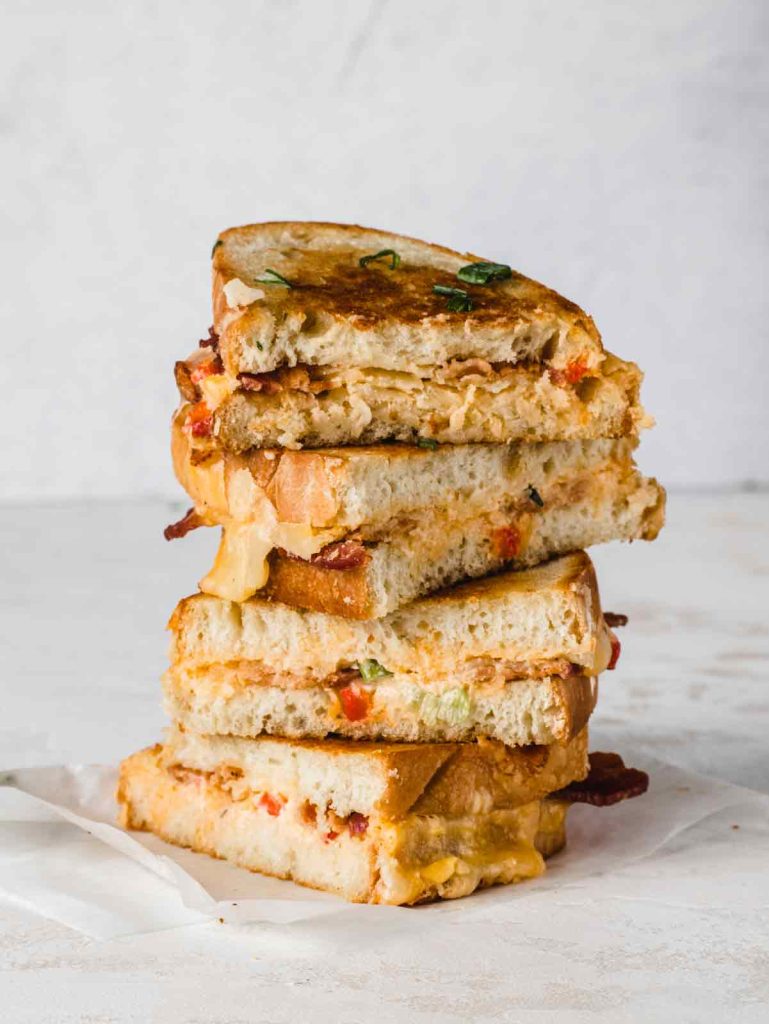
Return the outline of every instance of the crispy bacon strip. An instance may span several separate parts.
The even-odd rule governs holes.
[[[180,520],[167,526],[163,531],[164,537],[167,541],[184,537],[188,533],[204,525],[204,523],[194,508],[190,508]]]
[[[364,835],[369,825],[369,821],[368,817],[358,812],[351,812],[348,819],[348,829],[351,836],[360,836]]]
[[[199,347],[203,348],[210,347],[218,354],[219,338],[212,324],[208,330],[208,337],[198,341]]]
[[[550,798],[575,803],[586,803],[595,806],[609,806],[630,798],[639,796],[647,791],[649,783],[649,775],[641,770],[626,767],[621,757],[615,753],[595,752],[589,755],[590,774],[583,780],[572,784],[552,794]]]
[[[626,626],[628,623],[628,616],[624,614],[609,612],[604,612],[604,618],[606,625],[610,628],[614,628]]]
[[[279,380],[267,374],[245,373],[238,374],[238,380],[241,386],[244,390],[263,393],[267,395],[273,395],[282,391],[283,387]]]
[[[359,539],[346,539],[329,544],[308,559],[304,559],[283,549],[278,549],[281,555],[295,561],[307,561],[324,569],[350,570],[358,568],[367,562],[368,557],[365,547]]]

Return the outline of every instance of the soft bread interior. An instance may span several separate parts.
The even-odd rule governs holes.
[[[564,366],[578,358],[594,368],[604,355],[599,334],[589,316],[553,291],[519,273],[483,286],[459,282],[455,274],[476,257],[400,235],[351,225],[285,222],[250,225],[225,231],[219,237],[213,251],[213,310],[224,362],[230,373],[268,372],[282,365],[310,364],[373,367],[401,370],[475,356],[495,362],[546,360],[553,366]],[[474,299],[472,312],[451,313],[444,297],[432,291],[435,285],[458,285]],[[384,261],[359,262],[385,249],[397,252],[397,268]],[[276,272],[294,287],[262,283]]]
[[[468,521],[445,519],[438,514],[412,521],[393,536],[366,547],[368,558],[363,566],[343,572],[273,554],[266,594],[287,604],[352,618],[378,619],[420,597],[465,579],[481,577],[507,567],[521,568],[535,565],[553,556],[613,540],[654,539],[664,520],[665,492],[655,480],[642,477],[634,467],[618,467],[596,475],[574,494],[569,504],[506,516],[499,514]]]
[[[566,804],[539,799],[511,808],[458,815],[408,812],[396,821],[354,813],[344,817],[325,805],[253,790],[245,779],[171,766],[161,746],[135,754],[122,763],[117,794],[123,827],[150,830],[168,841],[229,860],[244,867],[334,892],[350,900],[397,904],[463,896],[482,886],[519,881],[542,874],[544,858],[564,846]]]
[[[310,801],[319,806],[328,806],[344,818],[354,812],[394,821],[409,812],[458,816],[516,807],[553,791],[587,775],[587,729],[567,743],[507,749],[503,744],[485,740],[469,744],[416,743],[412,744],[358,742],[350,740],[294,740],[265,737],[255,739],[197,734],[171,727],[164,746],[162,763],[171,767],[235,777],[251,791]]]
[[[495,577],[474,581],[412,603],[371,624],[305,610],[257,597],[241,604],[202,594],[183,599],[168,622],[172,635],[171,661],[189,667],[219,663],[258,662],[289,686],[312,685],[339,671],[372,658],[389,673],[422,685],[436,685],[442,677],[455,682],[492,676],[497,669],[511,677],[535,674],[539,663],[560,659],[594,673],[602,671],[608,659],[607,642],[593,566],[585,552],[577,552],[525,571],[509,571]]]
[[[192,732],[254,737],[264,733],[280,736],[322,738],[330,734],[360,739],[379,739],[414,742],[470,741],[484,736],[514,747],[570,740],[585,726],[595,704],[597,690],[596,680],[581,676],[516,681],[500,685],[455,686],[439,691],[388,678],[370,686],[356,684],[345,689],[317,686],[292,689],[250,681],[247,673],[224,665],[192,670],[171,669],[164,677],[165,708],[170,718]],[[348,704],[350,693],[354,703]]]

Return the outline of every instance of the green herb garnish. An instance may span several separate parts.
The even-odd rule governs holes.
[[[438,447],[438,442],[432,438],[419,437],[417,440],[417,446],[421,448],[432,450],[436,450]]]
[[[263,345],[258,339],[255,343],[257,348],[259,351],[263,351]]]
[[[282,275],[270,268],[266,268],[262,277],[256,278],[256,281],[261,284],[276,285],[290,289],[294,286]]]
[[[532,484],[527,487],[527,495],[532,502],[540,508],[544,507],[544,501],[537,490]]]
[[[447,310],[451,312],[469,312],[474,308],[473,303],[468,293],[461,289],[443,285],[433,285],[433,292],[447,297]]]
[[[508,279],[512,277],[512,270],[510,266],[491,262],[476,262],[463,267],[457,272],[457,278],[467,283],[485,285],[494,280]]]
[[[359,266],[366,267],[370,262],[388,258],[390,258],[390,269],[393,270],[397,269],[401,261],[399,254],[392,249],[384,249],[376,253],[359,258]]]
[[[352,666],[357,668],[364,682],[370,682],[380,678],[394,675],[388,670],[374,659],[365,659]]]
[[[211,257],[212,259],[216,251],[219,247],[223,245],[223,241],[219,238],[214,244],[211,251]]]

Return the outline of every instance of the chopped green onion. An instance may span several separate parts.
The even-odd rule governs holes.
[[[467,283],[485,285],[492,281],[512,278],[512,270],[510,266],[491,262],[477,262],[462,267],[457,273],[457,278]]]
[[[532,502],[540,508],[544,507],[544,501],[537,490],[532,484],[527,487],[527,495]]]
[[[276,271],[270,268],[266,268],[262,277],[256,278],[256,281],[261,284],[276,285],[291,289],[294,286],[288,280]]]
[[[386,676],[392,676],[393,674],[378,662],[374,659],[365,659],[352,666],[357,668],[364,682],[370,682]]]
[[[447,297],[447,310],[451,312],[469,312],[474,308],[473,303],[468,293],[461,289],[443,285],[433,285],[433,292]]]
[[[255,343],[257,348],[259,351],[263,351],[263,345],[258,339]]]
[[[417,440],[417,446],[421,448],[432,450],[436,450],[438,447],[438,442],[431,438],[419,437]]]
[[[359,265],[364,268],[371,262],[390,257],[390,269],[393,270],[397,269],[401,261],[399,254],[392,249],[384,249],[376,253],[359,258]]]
[[[216,251],[219,247],[223,245],[223,241],[219,238],[214,244],[211,251],[211,257],[212,259]]]

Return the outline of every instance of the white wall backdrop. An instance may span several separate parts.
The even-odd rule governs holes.
[[[1,495],[10,498],[178,494],[166,456],[167,421],[175,399],[171,367],[205,331],[209,321],[208,262],[212,240],[223,226],[263,219],[334,219],[392,228],[501,259],[561,290],[593,313],[608,345],[647,370],[646,403],[659,422],[642,444],[641,463],[673,486],[769,481],[769,231],[769,5],[763,0],[436,2],[407,0],[260,2],[59,2],[11,3],[0,13],[0,179],[4,434]]]

